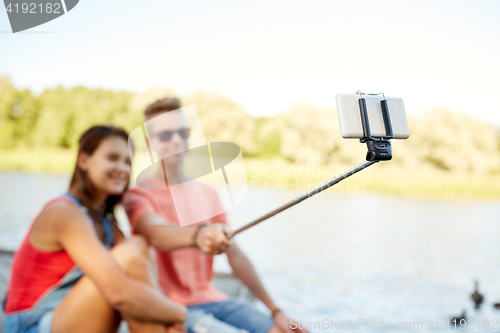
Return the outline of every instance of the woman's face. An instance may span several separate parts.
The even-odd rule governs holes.
[[[79,158],[79,165],[81,169],[87,173],[87,177],[94,187],[104,194],[111,195],[119,195],[123,193],[130,177],[131,165],[127,141],[120,137],[116,136],[112,136],[103,140],[92,155],[81,154]]]

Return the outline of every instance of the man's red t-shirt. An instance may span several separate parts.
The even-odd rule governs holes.
[[[213,272],[212,268],[213,256],[201,253],[198,248],[184,248],[167,252],[156,250],[159,279],[159,283],[165,295],[174,301],[186,305],[190,305],[223,301],[228,299],[228,296],[215,288],[212,283]],[[197,181],[190,181],[189,185],[181,188],[182,195],[179,195],[179,188],[176,189],[176,197],[175,206],[169,189],[150,189],[162,187],[155,184],[147,184],[143,188],[136,186],[125,193],[123,200],[123,205],[128,216],[132,231],[138,220],[146,214],[151,212],[156,214],[162,218],[165,224],[170,225],[180,226],[175,207],[182,209],[181,205],[190,209],[205,210],[207,216],[212,216],[210,211],[217,212],[213,217],[193,225],[220,223],[227,224],[225,214],[218,213],[223,211],[216,191],[210,187]],[[165,184],[160,179],[153,177],[145,182],[157,182]]]

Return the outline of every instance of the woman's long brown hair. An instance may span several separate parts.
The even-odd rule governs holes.
[[[101,220],[98,213],[106,215],[115,223],[114,210],[116,205],[121,201],[123,194],[117,195],[109,195],[100,211],[96,211],[93,207],[92,203],[95,199],[97,190],[90,181],[87,176],[86,172],[81,169],[78,165],[78,159],[70,183],[70,189],[76,189],[77,193],[76,197],[83,206],[87,208],[96,225],[101,226]],[[90,128],[82,134],[79,140],[79,144],[78,157],[82,152],[90,156],[94,153],[104,139],[114,136],[122,138],[128,142],[128,134],[122,128],[111,126],[98,125]],[[128,189],[128,182],[125,188]]]

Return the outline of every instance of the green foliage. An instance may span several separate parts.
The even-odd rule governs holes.
[[[197,92],[192,95],[181,98],[182,105],[187,106],[193,104],[195,105],[202,125],[205,137],[207,141],[224,141],[236,143],[240,146],[244,154],[253,154],[255,151],[255,146],[253,136],[255,129],[255,120],[247,114],[243,108],[229,99],[214,93]]]
[[[256,123],[255,138],[256,152],[255,156],[262,158],[271,158],[281,156],[282,137],[279,126],[275,126],[277,122],[273,122],[273,118],[262,118],[257,118]]]
[[[500,154],[500,128],[496,128],[497,145],[498,151]]]
[[[37,145],[44,147],[75,147],[80,134],[91,126],[98,124],[114,124],[130,130],[137,125],[131,123],[132,118],[137,123],[139,116],[135,117],[130,111],[129,104],[132,94],[127,92],[98,89],[90,89],[83,87],[75,87],[71,89],[65,89],[61,87],[45,90],[39,97],[41,108],[40,117],[34,130],[37,138]]]
[[[255,159],[286,159],[289,163],[302,164],[308,163],[320,166],[352,165],[364,159],[366,148],[356,140],[345,140],[341,137],[336,109],[332,107],[316,107],[311,105],[299,104],[274,117],[254,119],[248,115],[242,107],[229,99],[214,93],[198,92],[180,98],[184,106],[195,104],[200,117],[206,139],[210,141],[227,141],[237,143],[242,149],[243,153]],[[25,89],[16,89],[7,77],[0,77],[0,150],[47,149],[76,148],[79,135],[94,124],[112,124],[123,127],[129,132],[144,122],[143,111],[148,104],[163,97],[172,97],[176,95],[172,90],[156,88],[140,94],[102,89],[92,89],[80,86],[70,88],[58,87],[47,89],[37,96]],[[390,164],[404,171],[485,176],[500,172],[500,130],[487,123],[453,111],[436,108],[425,113],[420,117],[408,114],[411,137],[403,141],[393,140],[393,160]],[[16,165],[13,156],[9,165]]]
[[[15,141],[16,123],[15,118],[13,114],[13,108],[16,103],[17,96],[18,92],[13,86],[8,78],[4,77],[0,77],[0,147],[4,148],[11,147]]]
[[[129,92],[98,89],[91,89],[79,86],[68,89],[60,87],[45,90],[38,96],[33,96],[29,90],[16,90],[7,78],[0,78],[0,85],[0,148],[12,148],[22,146],[48,148],[63,147],[61,148],[76,147],[79,136],[92,125],[101,124],[112,124],[123,127],[129,131],[138,126],[143,121],[141,112],[134,111],[130,106],[133,94]]]
[[[436,108],[426,112],[421,119],[412,119],[410,130],[412,140],[408,142],[408,149],[411,149],[415,156],[417,164],[455,173],[482,175],[490,173],[500,164],[500,155],[497,148],[497,137],[493,125],[473,118],[465,114],[457,113],[450,110]]]
[[[9,170],[20,170],[30,172],[48,172],[60,174],[70,174],[74,169],[76,161],[76,149],[50,148],[23,147],[23,148],[4,150],[0,150],[0,169]]]
[[[329,165],[337,163],[351,163],[363,157],[364,152],[364,148],[354,140],[345,140],[341,137],[337,113],[335,108],[329,107],[315,107],[311,105],[302,104],[298,104],[269,121],[267,125],[268,131],[278,131],[281,135],[281,154],[291,161],[301,164],[308,163],[320,165]]]
[[[500,164],[499,140],[498,133],[492,125],[464,114],[442,109],[436,108],[419,117],[408,114],[408,120],[411,135],[408,140],[393,140],[393,158],[392,165],[412,170],[418,173],[427,170],[459,174],[482,176],[498,172]],[[315,107],[310,105],[298,104],[276,117],[259,121],[255,138],[258,149],[257,157],[272,157],[268,150],[273,150],[274,156],[282,156],[295,163],[330,166],[337,165],[353,165],[364,158],[367,147],[356,140],[345,140],[341,138],[336,108]],[[269,141],[280,145],[271,143],[271,149],[264,144]]]

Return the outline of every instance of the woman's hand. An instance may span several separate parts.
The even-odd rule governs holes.
[[[218,224],[210,225],[200,228],[196,238],[196,243],[200,250],[208,254],[220,254],[224,252],[229,248],[230,242],[224,231],[222,225]]]
[[[280,311],[276,313],[274,318],[276,327],[278,327],[282,333],[310,333],[305,328],[303,329],[297,327],[296,329],[292,329],[290,326],[292,320]],[[298,321],[293,321],[296,322]]]

